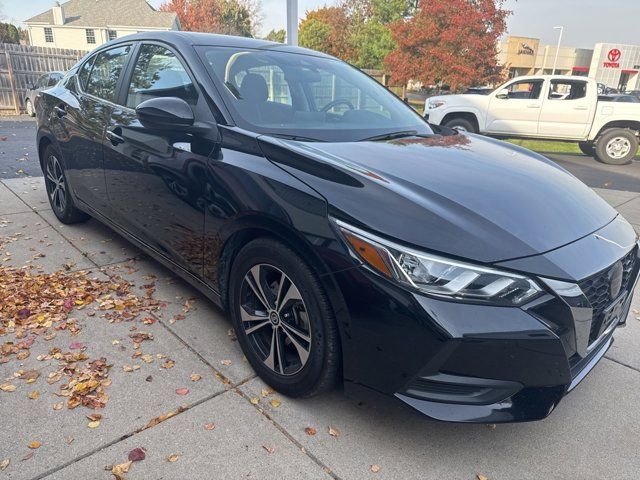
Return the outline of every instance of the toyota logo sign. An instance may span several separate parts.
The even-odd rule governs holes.
[[[608,53],[608,57],[609,61],[614,62],[616,62],[620,59],[621,55],[621,51],[620,50],[616,48],[617,49],[611,49]]]
[[[609,61],[608,62],[604,62],[604,67],[607,68],[619,68],[620,66],[619,61],[621,57],[622,53],[619,49],[615,48],[613,48],[608,52],[607,57]]]

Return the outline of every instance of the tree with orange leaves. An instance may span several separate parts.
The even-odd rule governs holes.
[[[168,0],[160,6],[160,10],[177,13],[182,30],[189,31],[216,33],[251,37],[255,35],[260,22],[259,5],[255,0]]]
[[[502,71],[497,62],[497,52],[498,40],[506,30],[506,19],[511,12],[503,8],[505,0],[450,0],[444,1],[420,0],[417,8],[412,17],[399,20],[391,24],[390,28],[397,47],[386,57],[385,62],[394,83],[401,84],[413,79],[429,85],[438,84],[449,85],[453,90],[465,86],[491,84],[502,81]]]

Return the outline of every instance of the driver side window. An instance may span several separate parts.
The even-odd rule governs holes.
[[[539,99],[543,82],[542,80],[524,80],[526,81],[515,82],[506,87],[508,91],[508,99]]]

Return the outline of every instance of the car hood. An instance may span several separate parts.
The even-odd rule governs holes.
[[[490,263],[540,254],[573,242],[601,228],[613,220],[617,213],[588,187],[564,170],[543,157],[522,148],[484,137],[458,134],[449,136],[414,137],[388,141],[341,143],[310,143],[260,136],[260,143],[267,157],[313,188],[327,200],[331,215],[404,243],[424,249],[485,263]]]

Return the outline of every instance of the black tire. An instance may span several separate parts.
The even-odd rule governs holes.
[[[35,117],[36,114],[35,111],[34,107],[30,99],[26,99],[25,103],[25,107],[27,114],[31,117]]]
[[[595,158],[602,163],[613,165],[622,165],[629,164],[637,154],[639,143],[637,136],[632,130],[621,128],[608,129],[600,135],[596,141],[595,146]]]
[[[229,307],[237,338],[248,361],[263,381],[282,394],[293,397],[310,396],[329,390],[334,387],[339,376],[341,359],[338,329],[332,309],[322,286],[309,266],[292,249],[273,239],[261,238],[246,245],[237,255],[232,265],[229,284]],[[249,284],[255,277],[260,278],[263,297],[273,309],[267,310],[256,292],[257,283]],[[281,345],[280,353],[275,355],[271,344]],[[299,347],[308,348],[308,355],[301,355]],[[301,334],[292,335],[290,330],[293,325]],[[272,318],[279,302],[282,309]],[[299,341],[297,346],[291,341],[292,337]],[[286,306],[291,304],[291,310],[287,313]],[[291,287],[296,288],[290,297]],[[308,337],[308,341],[303,340],[304,335]],[[257,276],[252,276],[252,272],[257,272]]]
[[[460,117],[455,117],[445,122],[444,126],[449,128],[458,130],[464,132],[477,133],[477,129],[474,123],[466,118]]]
[[[60,154],[51,144],[45,149],[43,161],[43,173],[44,173],[47,196],[52,209],[59,221],[65,224],[72,224],[87,221],[90,217],[88,214],[78,209],[74,204],[65,172],[64,163]]]
[[[588,156],[593,157],[595,156],[595,148],[593,143],[591,142],[579,142],[578,145],[582,153]]]

